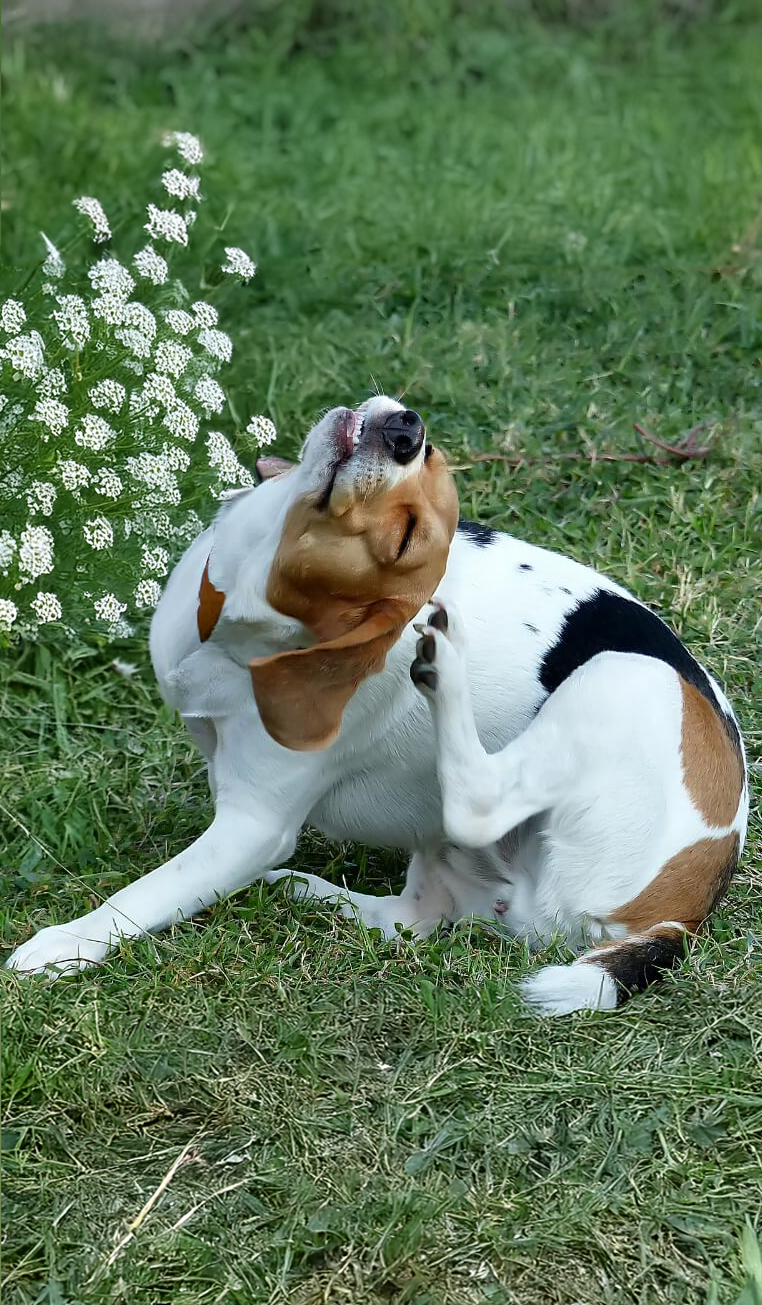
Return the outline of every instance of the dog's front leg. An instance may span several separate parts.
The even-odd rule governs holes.
[[[66,924],[45,927],[15,951],[8,962],[9,966],[23,972],[62,972],[84,968],[101,960],[123,939],[163,930],[177,920],[190,918],[215,901],[261,877],[269,868],[292,854],[299,826],[273,817],[272,811],[262,816],[231,805],[220,805],[212,825],[189,847],[169,861],[113,895],[98,908]]]

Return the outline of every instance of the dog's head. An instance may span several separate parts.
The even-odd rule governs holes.
[[[429,443],[419,415],[386,396],[372,399],[357,410],[334,408],[309,433],[297,465],[263,457],[257,467],[266,481],[276,477],[287,504],[267,581],[266,602],[278,612],[301,622],[315,641],[311,646],[253,659],[250,664],[256,702],[268,732],[286,747],[302,750],[326,747],[338,734],[345,706],[362,680],[383,668],[387,653],[411,618],[433,594],[444,573],[449,547],[457,522],[457,495],[443,455]]]

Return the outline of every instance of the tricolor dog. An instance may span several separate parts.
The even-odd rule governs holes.
[[[123,938],[160,930],[257,879],[277,880],[304,824],[336,839],[410,851],[406,884],[400,895],[372,897],[307,874],[294,879],[292,891],[329,900],[391,938],[400,927],[424,935],[441,923],[475,915],[500,921],[517,936],[539,946],[560,932],[583,953],[572,965],[542,967],[522,984],[526,1000],[545,1014],[616,1006],[678,960],[728,884],[744,841],[748,806],[744,753],[736,721],[724,693],[663,622],[621,587],[574,561],[457,517],[456,493],[442,454],[427,441],[420,417],[388,397],[377,397],[355,410],[334,408],[311,430],[296,466],[262,459],[263,484],[230,497],[175,567],[153,619],[150,650],[162,695],[178,710],[207,762],[216,815],[193,845],[78,920],[44,929],[17,950],[9,963],[21,971],[67,970],[99,962]]]

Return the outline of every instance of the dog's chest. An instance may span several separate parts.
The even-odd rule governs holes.
[[[441,802],[435,768],[434,759],[421,758],[420,766],[403,775],[397,765],[379,763],[372,771],[363,771],[348,775],[327,794],[310,814],[308,823],[330,838],[354,841],[373,846],[411,849],[438,839],[442,823]]]

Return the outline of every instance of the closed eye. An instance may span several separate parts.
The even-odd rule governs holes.
[[[400,559],[409,545],[414,530],[417,524],[417,518],[412,512],[409,516],[406,528],[398,551],[396,560]]]

